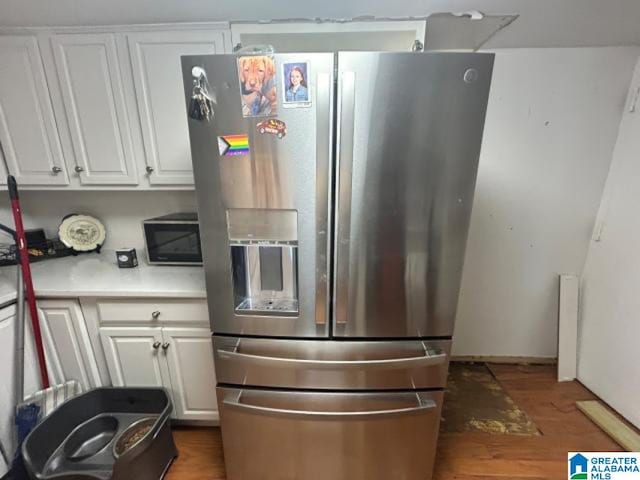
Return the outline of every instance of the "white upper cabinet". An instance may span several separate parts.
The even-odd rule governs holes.
[[[22,35],[0,35],[0,172],[0,185],[6,185],[6,173],[13,174],[20,185],[28,189],[57,188],[106,189],[189,188],[193,186],[193,175],[180,56],[230,52],[230,32],[226,24],[194,25],[159,30],[154,27],[112,27],[55,29],[26,29]]]
[[[134,79],[136,99],[140,117],[149,181],[151,185],[193,185],[193,177],[186,105],[182,76],[180,56],[205,54],[224,53],[229,34],[220,30],[195,30],[193,31],[164,31],[127,34]]]
[[[114,34],[68,34],[51,36],[51,41],[57,74],[62,94],[63,103],[74,152],[75,163],[72,167],[83,185],[134,185],[138,183],[131,129],[125,99],[123,83]]]
[[[21,185],[65,185],[69,183],[50,99],[39,49],[35,36],[0,36],[0,141],[9,170]]]

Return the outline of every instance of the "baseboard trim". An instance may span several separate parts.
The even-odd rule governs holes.
[[[640,451],[640,435],[636,429],[621,416],[602,402],[595,400],[587,401],[576,401],[577,408],[606,433],[617,443],[629,452],[636,452]]]
[[[451,357],[451,361],[456,362],[473,362],[484,363],[507,364],[530,365],[553,365],[557,364],[557,358],[553,357],[538,357],[516,356],[485,356],[481,355],[477,356],[457,356],[455,355]]]

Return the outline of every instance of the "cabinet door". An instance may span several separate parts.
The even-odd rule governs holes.
[[[78,302],[74,300],[43,300],[38,302],[41,312],[42,327],[51,345],[51,350],[55,351],[64,380],[76,380],[82,385],[83,391],[102,384],[98,372],[97,366],[84,319]]]
[[[161,353],[162,336],[160,328],[149,327],[129,328],[100,328],[100,336],[113,386],[129,386],[170,387],[170,379],[165,358]]]
[[[40,325],[48,376],[50,385],[54,385],[64,383],[65,378],[61,360],[50,332],[46,324],[43,311],[38,308],[39,323]],[[40,371],[32,325],[27,305],[25,303],[25,338],[24,342],[25,354],[25,369],[27,364],[32,364],[32,368],[37,374],[38,389],[41,389],[40,378]]]
[[[0,379],[12,378],[15,371],[15,334],[17,325],[16,310],[16,304],[0,309]],[[41,389],[40,374],[30,317],[27,310],[25,314],[24,339],[24,395],[27,396]],[[39,309],[39,315],[49,379],[51,385],[63,383],[66,379],[63,370],[61,362],[44,319],[44,312]],[[4,399],[8,397],[8,406],[13,404],[14,386],[12,382],[0,382],[0,406],[3,405]],[[4,431],[2,421],[0,417],[0,432]]]
[[[16,304],[0,309],[0,380],[0,431],[0,441],[11,456],[16,446],[13,433],[14,429],[13,425],[15,398],[15,382],[11,379],[15,377],[16,346],[15,337],[17,324],[16,319]],[[40,376],[30,325],[28,313],[26,317],[24,353],[24,393],[25,397],[41,389]],[[49,352],[46,348],[45,351],[50,378],[52,384],[59,383],[59,379],[55,377]],[[0,475],[4,475],[3,464],[0,455]]]
[[[193,177],[186,108],[180,56],[185,55],[224,53],[224,34],[220,31],[195,31],[193,32],[152,32],[131,34],[127,35],[133,70],[137,104],[141,121],[146,159],[151,185],[193,185]]]
[[[163,351],[166,355],[171,379],[172,396],[174,400],[176,418],[187,420],[218,420],[218,411],[215,393],[216,385],[211,334],[209,329],[199,328],[163,328],[162,333],[165,344],[169,346]]]
[[[15,439],[13,435],[14,403],[14,397],[15,387],[14,382],[9,380],[14,378],[15,372],[15,341],[14,337],[15,327],[15,305],[0,309],[0,376],[3,380],[0,384],[0,440],[10,456],[13,452]],[[36,374],[27,362],[25,362],[25,389],[31,392],[37,388]],[[0,458],[0,476],[6,474],[6,465],[3,471],[1,456]]]
[[[75,169],[82,184],[93,185],[128,185],[137,184],[133,145],[123,89],[122,77],[118,60],[115,39],[113,34],[71,34],[69,35],[56,35],[51,38],[56,68],[62,91],[63,102],[68,122],[75,155]]]
[[[8,169],[16,178],[19,184],[28,185],[68,185],[68,178],[64,164],[62,151],[50,100],[39,49],[35,38],[28,36],[0,36],[0,141]]]
[[[15,334],[17,326],[16,305],[0,309],[0,364],[4,368],[0,368],[0,379],[9,378],[14,374],[15,362]],[[25,304],[24,348],[24,396],[29,395],[42,388],[40,380],[40,373],[32,327],[28,309]],[[49,381],[51,385],[62,383],[65,380],[57,353],[52,346],[51,338],[48,331],[43,324],[43,312],[39,309],[39,315],[45,353],[45,357],[48,373]],[[3,387],[14,389],[10,382]]]
[[[7,178],[8,172],[6,168],[6,164],[2,153],[2,143],[0,140],[0,185],[6,185],[7,183]]]

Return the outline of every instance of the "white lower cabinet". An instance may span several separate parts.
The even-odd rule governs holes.
[[[48,327],[47,318],[42,310],[38,307],[38,313],[47,370],[47,375],[50,385],[60,384],[66,381],[61,360],[54,340]],[[33,328],[30,315],[28,311],[28,306],[25,304],[24,346],[25,350],[25,362],[27,362],[27,358],[31,358],[37,371],[38,386],[36,390],[42,389],[41,376]],[[69,380],[74,379],[70,374]]]
[[[82,387],[83,391],[102,385],[98,371],[93,350],[87,331],[83,315],[78,301],[74,299],[64,299],[62,300],[37,300],[38,314],[44,349],[49,383],[53,385],[72,380],[78,381]],[[25,384],[25,394],[29,394],[36,390],[41,388],[39,370],[32,324],[27,307],[25,303],[25,354],[25,370],[33,369],[36,373],[37,385],[32,386]]]
[[[72,380],[77,380],[85,391],[91,388],[102,385],[85,321],[79,302],[74,299],[64,299],[60,300],[38,300],[40,322],[51,384]]]
[[[120,328],[100,328],[100,336],[106,358],[108,369],[114,386],[136,386],[151,387],[168,386],[170,382],[166,361],[161,354],[162,336],[160,328],[150,327],[131,328],[127,327]]]
[[[77,299],[62,299],[60,300],[38,300],[38,312],[44,347],[49,383],[55,385],[70,380],[77,380],[85,390],[102,385],[96,364],[93,350],[86,331],[86,325]],[[0,380],[11,379],[15,374],[16,364],[15,337],[17,325],[16,312],[16,304],[0,309]],[[25,304],[24,347],[24,395],[27,396],[42,388],[40,373],[31,321]],[[0,382],[0,441],[6,441],[5,445],[11,445],[5,432],[10,433],[10,411],[14,401],[14,384],[9,380]]]
[[[218,420],[218,411],[215,393],[215,375],[210,331],[206,328],[194,328],[150,327],[101,327],[99,330],[109,372],[114,386],[163,386],[170,391],[174,405],[174,417],[181,420]]]
[[[168,344],[168,348],[165,350],[169,371],[175,408],[177,416],[182,419],[197,420],[208,420],[217,417],[217,404],[215,392],[216,384],[211,335],[209,329],[197,328],[162,328],[163,347]]]
[[[14,422],[15,412],[14,408],[15,400],[15,384],[12,380],[15,376],[15,340],[16,318],[16,305],[11,305],[0,309],[0,378],[4,381],[0,381],[0,442],[5,449],[8,455],[12,455],[16,447],[14,434]],[[33,356],[25,355],[24,370],[24,385],[25,393],[29,394],[40,388],[38,376],[35,368]],[[10,465],[5,460],[2,455],[0,455],[0,477],[4,479]]]

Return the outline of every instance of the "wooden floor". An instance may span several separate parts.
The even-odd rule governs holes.
[[[567,451],[620,451],[620,447],[576,409],[575,401],[596,398],[578,382],[556,383],[554,366],[531,366],[491,365],[491,370],[503,387],[520,407],[529,414],[542,434],[537,436],[494,435],[481,433],[444,433],[440,436],[437,454],[434,480],[519,480],[564,479],[567,474]],[[180,454],[166,477],[167,480],[214,480],[225,479],[224,465],[220,432],[218,428],[178,428],[173,431]]]

